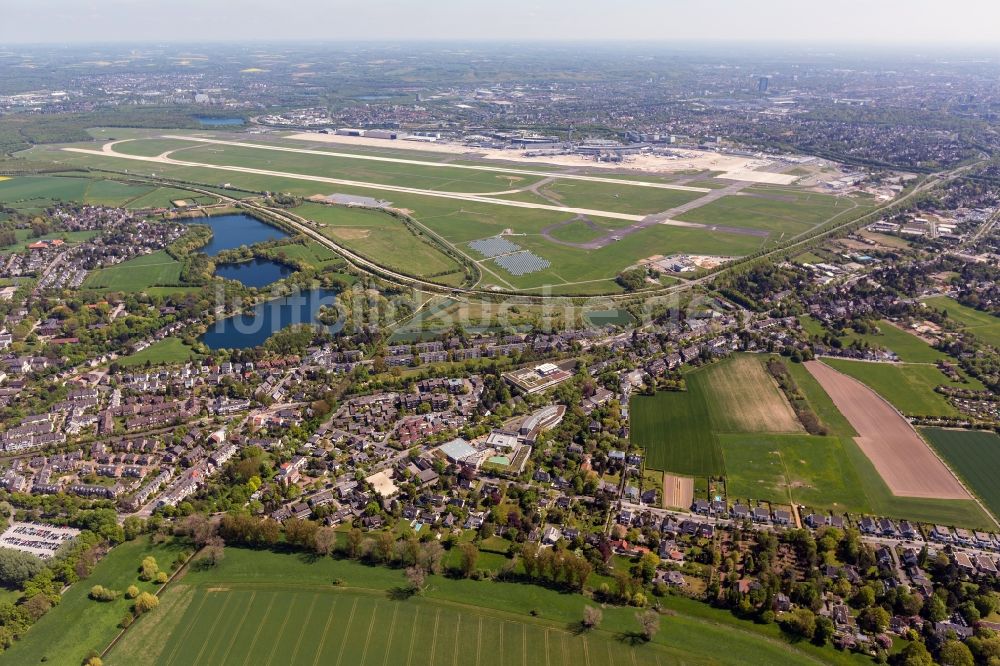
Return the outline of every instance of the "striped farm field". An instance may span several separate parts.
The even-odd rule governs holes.
[[[148,663],[166,666],[194,664],[350,664],[354,665],[411,664],[591,664],[631,663],[655,665],[659,654],[661,661],[669,654],[648,645],[638,649],[619,645],[612,637],[598,634],[575,635],[564,628],[528,623],[420,600],[393,600],[381,595],[260,587],[221,588],[180,586],[174,593],[188,597],[174,612],[179,613],[173,634],[165,641],[153,632],[128,637],[110,656],[108,664],[134,663],[132,657],[147,654]]]
[[[674,612],[663,617],[661,629],[652,642],[629,640],[637,628],[634,608],[605,607],[600,628],[586,632],[578,631],[584,605],[595,603],[582,595],[561,593],[532,585],[431,577],[423,594],[414,597],[396,592],[404,582],[402,571],[329,558],[314,559],[297,554],[227,548],[224,559],[213,569],[193,569],[162,593],[159,608],[136,621],[104,656],[105,665],[153,664],[158,666],[207,665],[452,666],[649,666],[758,663],[762,664],[845,663],[835,650],[790,644],[774,626],[760,627],[734,619],[730,614],[689,599],[667,597],[662,602]]]

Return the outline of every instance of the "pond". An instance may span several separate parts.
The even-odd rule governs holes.
[[[210,226],[213,232],[213,239],[199,250],[210,256],[216,256],[219,252],[230,249],[234,249],[244,245],[248,246],[262,242],[289,237],[289,233],[246,214],[231,214],[187,219],[186,223]]]
[[[254,347],[262,344],[270,337],[281,329],[294,324],[315,323],[320,310],[324,306],[334,306],[338,291],[318,288],[259,303],[251,312],[230,317],[216,322],[201,337],[201,341],[211,349],[240,349]],[[335,325],[327,328],[332,332],[338,332],[341,325]]]
[[[260,288],[269,285],[294,273],[294,269],[284,264],[267,259],[255,258],[249,261],[236,263],[217,264],[215,275],[222,278],[238,281],[247,287]]]

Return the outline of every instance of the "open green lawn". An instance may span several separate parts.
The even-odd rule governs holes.
[[[879,332],[872,334],[859,334],[849,330],[844,338],[845,346],[856,340],[867,341],[871,346],[884,348],[896,353],[900,360],[909,363],[935,363],[940,360],[949,360],[946,354],[935,349],[919,338],[887,321],[883,320],[878,322]]]
[[[704,206],[678,215],[677,219],[709,225],[722,225],[764,230],[769,232],[769,241],[777,242],[802,233],[839,216],[856,215],[868,205],[850,199],[815,193],[804,193],[793,190],[781,190],[777,191],[759,190],[754,192],[755,196],[732,195],[723,197]]]
[[[923,428],[920,432],[984,503],[994,516],[1000,516],[1000,480],[997,476],[997,471],[1000,467],[1000,437],[989,431],[974,431],[934,428]]]
[[[84,194],[84,203],[109,206],[124,206],[133,200],[141,197],[155,189],[153,186],[126,183],[110,180],[96,180],[90,182]]]
[[[130,292],[141,291],[154,286],[172,286],[179,282],[182,265],[163,250],[147,255],[140,256],[117,265],[101,269],[89,274],[83,284],[83,288]]]
[[[271,252],[275,257],[301,261],[315,268],[330,268],[345,265],[342,259],[332,250],[311,240],[306,244],[291,243],[275,247]]]
[[[729,614],[686,599],[669,597],[662,603],[676,614],[663,617],[661,630],[652,643],[634,643],[621,637],[635,628],[634,609],[606,607],[600,629],[582,634],[574,629],[588,600],[580,595],[562,594],[535,586],[431,577],[424,595],[402,599],[388,592],[404,583],[400,570],[369,567],[348,561],[228,548],[223,560],[214,570],[192,571],[166,591],[159,609],[137,621],[105,659],[108,665],[142,663],[170,666],[176,664],[498,664],[589,664],[596,665],[713,664],[858,663],[854,658],[828,649],[786,642],[775,625],[764,627],[738,621]],[[335,578],[343,579],[343,586],[330,585]]]
[[[541,179],[537,176],[509,174],[441,166],[416,165],[357,159],[337,156],[294,153],[257,148],[219,145],[186,147],[175,155],[175,159],[210,164],[249,166],[260,169],[300,174],[318,174],[331,178],[442,191],[477,193],[495,193],[529,185]],[[313,183],[314,193],[328,194],[337,191],[337,186],[320,183]],[[352,152],[331,147],[329,151]],[[264,145],[257,141],[248,142]]]
[[[568,180],[557,180],[538,189],[540,192],[566,206],[572,207],[612,211],[641,215],[659,213],[701,197],[702,193],[688,191],[595,182],[588,182]]]
[[[963,386],[968,388],[979,389],[984,388],[980,382],[973,380],[966,384],[952,382],[933,365],[876,363],[831,358],[823,360],[834,368],[863,382],[891,403],[901,412],[908,415],[925,416],[954,416],[959,413],[943,396],[935,392],[934,388],[939,385]]]
[[[653,396],[634,396],[630,404],[630,441],[646,450],[646,466],[652,469],[697,476],[718,475],[724,473],[724,464],[717,436],[712,432],[709,408],[705,397],[700,391],[690,390],[686,392],[660,392]]]
[[[0,656],[0,663],[22,666],[44,663],[72,666],[79,664],[91,650],[101,651],[118,633],[118,623],[130,608],[131,602],[123,597],[113,602],[97,602],[88,598],[89,589],[96,583],[122,592],[132,583],[144,591],[154,592],[158,586],[152,583],[138,581],[137,570],[143,558],[150,555],[154,556],[162,570],[167,570],[182,548],[173,544],[152,545],[148,537],[142,537],[113,549],[95,568],[90,577],[80,583],[73,585],[62,597],[61,603],[44,616],[18,641]]]
[[[802,364],[788,362],[787,366],[798,387],[831,436],[839,437],[846,462],[853,468],[858,490],[862,492],[866,501],[868,512],[893,518],[971,527],[989,527],[990,520],[972,500],[946,500],[900,497],[893,495],[873,465],[853,440],[858,434],[836,407],[826,392]],[[851,479],[849,472],[845,471],[845,479]]]
[[[384,212],[359,208],[351,208],[311,203],[305,203],[295,209],[295,213],[324,225],[320,230],[325,236],[375,262],[410,275],[427,278],[452,273],[462,276],[462,266],[426,238],[412,233],[401,220]]]
[[[199,356],[178,338],[168,337],[154,343],[145,349],[129,356],[124,357],[118,360],[118,364],[124,367],[133,367],[147,364],[156,365],[183,363]]]
[[[992,346],[1000,348],[1000,318],[963,305],[948,297],[942,296],[926,299],[925,304],[931,307],[942,310],[946,310],[950,319],[961,325],[963,331],[968,331]]]
[[[726,485],[729,498],[761,499],[806,505],[814,508],[842,512],[865,512],[870,510],[870,504],[860,483],[856,471],[845,453],[842,440],[837,437],[825,437],[802,434],[728,434],[719,436],[727,473]]]

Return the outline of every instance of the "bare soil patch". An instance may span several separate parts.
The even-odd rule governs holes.
[[[329,228],[329,233],[337,238],[344,240],[354,240],[365,239],[370,235],[371,231],[370,229],[346,227],[342,228]]]
[[[663,501],[664,507],[682,508],[687,509],[692,505],[694,492],[694,479],[690,477],[679,476],[670,474],[664,474]]]
[[[855,441],[872,463],[892,492],[898,496],[944,499],[971,499],[969,494],[954,475],[934,453],[909,423],[881,396],[860,382],[820,362],[811,361],[806,363],[807,369],[817,380],[859,435]]]

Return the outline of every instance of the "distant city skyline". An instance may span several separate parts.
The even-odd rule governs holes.
[[[953,0],[945,4],[934,0],[847,0],[821,4],[790,0],[691,2],[687,0],[533,0],[509,0],[501,5],[480,0],[433,0],[429,4],[412,0],[373,0],[367,3],[315,0],[289,0],[279,3],[251,0],[4,0],[0,5],[0,40],[1,44],[198,41],[298,40],[637,40],[669,43],[683,41],[802,42],[889,45],[995,46],[1000,51],[1000,5],[990,0]]]

